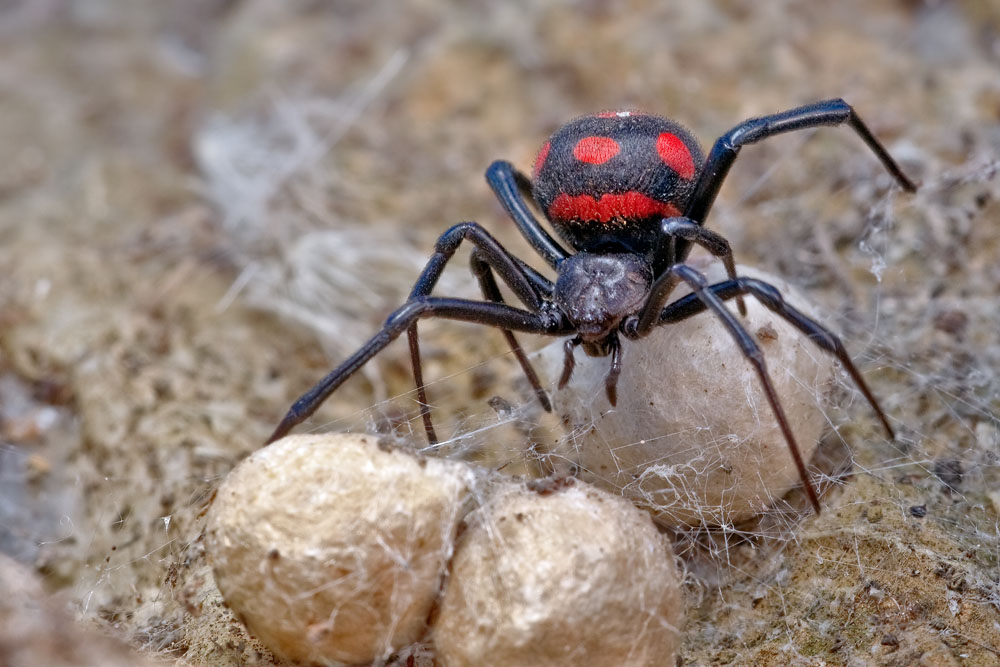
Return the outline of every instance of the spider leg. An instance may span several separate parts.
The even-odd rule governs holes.
[[[661,313],[670,295],[682,279],[680,274],[674,268],[681,265],[675,264],[657,278],[651,287],[644,306],[636,318],[625,322],[635,322],[633,329],[624,331],[629,338],[641,338],[647,336],[655,326],[661,324]]]
[[[267,441],[271,443],[284,436],[293,428],[309,417],[331,394],[366,363],[421,318],[433,317],[481,324],[507,330],[554,336],[564,335],[572,331],[571,325],[557,314],[548,312],[536,313],[498,303],[439,297],[418,296],[411,299],[391,314],[382,328],[358,350],[299,398],[291,407]]]
[[[707,285],[706,277],[691,267],[683,264],[678,264],[671,267],[668,272],[659,278],[654,285],[650,300],[656,292],[658,284],[662,282],[676,282],[677,277],[693,289],[692,297],[701,303],[702,310],[711,310],[724,325],[740,348],[745,357],[755,369],[769,403],[785,439],[810,503],[818,515],[821,511],[819,501],[788,420],[767,370],[763,353],[754,338],[731,312],[725,306],[722,299],[715,290]],[[659,323],[665,323],[662,314]],[[730,297],[738,296],[735,292]]]
[[[787,303],[776,287],[754,278],[743,277],[714,285],[708,288],[724,301],[743,294],[750,294],[757,298],[762,304],[794,326],[822,349],[836,358],[846,370],[875,413],[890,439],[895,439],[895,433],[877,400],[848,354],[840,338],[830,330]],[[658,323],[667,324],[683,320],[705,311],[707,307],[694,295],[687,295],[667,306],[662,312]]]
[[[407,335],[410,353],[412,371],[417,393],[417,400],[420,407],[420,417],[423,422],[428,443],[432,445],[439,443],[430,414],[430,405],[427,398],[426,387],[423,377],[419,345],[419,339],[416,321],[407,330]]]
[[[410,299],[430,294],[444,269],[462,241],[467,239],[476,246],[475,253],[483,264],[496,269],[522,302],[531,310],[537,312],[543,302],[536,285],[542,277],[535,272],[529,273],[525,270],[526,265],[515,258],[486,230],[475,222],[465,222],[453,226],[441,235],[435,245],[435,250],[411,291]],[[437,444],[437,437],[433,427],[422,371],[416,321],[407,331],[414,378],[417,389],[417,396],[428,441],[432,444]],[[513,338],[512,334],[505,332],[509,342]],[[515,340],[513,345],[517,347],[516,355],[520,349]],[[524,356],[522,351],[519,360]]]
[[[848,124],[862,139],[904,190],[911,192],[916,190],[916,184],[906,176],[900,167],[857,114],[853,108],[842,99],[833,99],[803,106],[780,113],[746,120],[730,130],[716,141],[703,167],[685,216],[703,224],[730,169],[743,145],[754,143],[775,135],[807,128]],[[678,261],[682,261],[686,255],[685,249],[679,249]]]
[[[524,275],[534,286],[538,293],[547,299],[551,299],[554,289],[554,283],[546,277],[515,255],[511,255],[511,257],[522,271]]]
[[[516,338],[511,331],[504,329],[502,333],[530,383],[541,405],[546,412],[552,412],[552,405],[534,369]],[[478,252],[474,251],[471,258],[472,272],[477,278],[485,298],[492,302],[505,303],[496,281],[491,266],[479,257]]]
[[[722,261],[731,280],[737,279],[734,260],[730,244],[726,238],[702,226],[690,218],[680,217],[673,217],[662,220],[660,246],[656,254],[657,261],[664,263],[663,267],[654,265],[654,271],[657,275],[670,265],[677,263],[676,254],[676,241],[679,239],[702,246],[712,255]],[[746,307],[742,296],[737,296],[737,303],[740,315],[746,316]]]
[[[480,258],[492,267],[528,309],[536,312],[542,307],[543,301],[536,286],[536,274],[532,275],[525,271],[523,263],[515,258],[482,226],[474,222],[464,222],[452,226],[439,237],[435,245],[435,250],[411,290],[410,299],[430,294],[440,277],[446,264],[452,257],[463,240],[467,240],[473,243]]]
[[[543,228],[526,203],[525,195],[530,193],[530,181],[507,161],[498,160],[492,163],[486,171],[486,179],[502,205],[513,220],[521,233],[537,252],[552,268],[556,268],[560,262],[570,254]]]

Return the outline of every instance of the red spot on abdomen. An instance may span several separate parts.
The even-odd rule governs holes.
[[[657,153],[663,162],[674,170],[684,179],[689,179],[695,174],[695,166],[691,153],[681,139],[669,132],[664,132],[658,136],[656,144]]]
[[[551,147],[551,143],[547,141],[540,150],[535,160],[533,173],[537,177],[544,165],[549,153]]]
[[[575,158],[580,161],[597,165],[605,163],[617,155],[621,149],[617,141],[609,137],[589,136],[579,140],[574,147],[572,152]]]
[[[619,194],[605,194],[596,199],[588,194],[575,195],[561,194],[557,196],[548,209],[548,214],[553,220],[564,221],[578,220],[605,223],[615,220],[624,221],[649,218],[654,216],[671,217],[680,215],[679,209],[671,204],[658,201],[638,192],[631,191]]]

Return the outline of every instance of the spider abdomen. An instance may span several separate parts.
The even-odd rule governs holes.
[[[553,135],[538,154],[533,175],[533,196],[560,235],[577,250],[592,252],[633,252],[646,255],[652,251],[658,237],[660,219],[683,215],[691,196],[704,159],[701,148],[691,133],[675,122],[658,116],[619,110],[581,117],[566,124]]]

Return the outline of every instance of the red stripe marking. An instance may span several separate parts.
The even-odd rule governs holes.
[[[658,136],[656,146],[657,152],[664,163],[671,167],[684,179],[689,179],[695,174],[695,165],[691,154],[687,147],[676,135],[665,131]]]
[[[577,220],[607,223],[615,219],[624,220],[648,218],[653,216],[672,217],[680,215],[679,209],[672,204],[658,201],[638,192],[630,191],[622,194],[605,194],[596,199],[588,194],[572,196],[565,193],[558,195],[548,209],[549,216],[553,219],[562,221]]]
[[[544,165],[550,150],[550,143],[548,140],[542,147],[538,153],[535,160],[533,173],[537,177]]]
[[[586,163],[598,165],[606,162],[614,157],[620,152],[621,148],[619,144],[613,139],[609,137],[589,136],[579,140],[573,148],[573,154],[576,159]]]

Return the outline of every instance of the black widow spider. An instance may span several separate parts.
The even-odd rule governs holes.
[[[546,410],[551,411],[550,400],[512,331],[553,336],[574,336],[565,342],[566,358],[558,388],[565,386],[572,375],[574,349],[580,345],[589,356],[611,356],[605,388],[611,405],[616,403],[616,385],[622,362],[621,338],[642,339],[658,325],[670,324],[710,310],[720,319],[757,373],[791,453],[812,507],[819,514],[820,504],[784,412],[769,377],[762,352],[753,337],[722,302],[735,297],[741,314],[745,314],[742,296],[750,294],[840,361],[874,410],[891,439],[894,435],[889,422],[836,334],[786,303],[777,289],[759,280],[736,275],[729,241],[702,226],[741,147],[778,134],[818,126],[847,124],[859,135],[904,190],[917,189],[846,101],[833,99],[742,122],[717,140],[706,160],[695,138],[683,127],[662,117],[626,111],[600,113],[575,119],[556,131],[538,153],[531,181],[506,161],[495,161],[486,172],[487,181],[521,233],[557,275],[554,283],[505,249],[480,224],[465,221],[450,228],[437,240],[434,252],[416,282],[406,303],[392,313],[378,333],[294,403],[267,442],[275,441],[311,415],[330,394],[400,334],[407,332],[422,418],[429,442],[436,443],[422,376],[416,321],[432,317],[480,323],[500,329]],[[485,301],[430,296],[444,268],[463,239],[473,243],[471,266]],[[724,262],[730,279],[713,285],[684,261],[696,243]],[[544,229],[527,204],[533,200],[574,253],[565,249]],[[493,272],[497,272],[524,307],[505,304]],[[670,293],[683,280],[694,292],[668,305]]]

